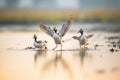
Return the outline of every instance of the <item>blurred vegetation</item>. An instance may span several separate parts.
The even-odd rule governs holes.
[[[115,22],[119,23],[120,21],[120,11],[114,10],[102,10],[86,11],[45,11],[29,10],[3,10],[1,11],[0,12],[0,24],[32,24],[41,22],[48,23],[58,23],[66,20],[71,16],[73,16],[75,21],[78,22]]]

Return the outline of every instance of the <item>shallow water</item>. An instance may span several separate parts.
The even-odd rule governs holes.
[[[28,47],[33,47],[32,42],[33,44],[33,34],[36,32],[1,32],[0,35],[0,80],[120,80],[120,62],[119,64],[120,58],[120,50],[118,47],[114,47],[115,51],[116,49],[117,51],[112,52],[108,50],[112,48],[112,45],[106,42],[110,41],[104,37],[115,36],[119,36],[120,34],[120,33],[101,33],[103,32],[94,33],[94,37],[89,40],[88,50],[83,49],[79,50],[79,42],[70,38],[74,35],[79,35],[76,33],[67,33],[63,39],[66,41],[63,45],[63,51],[60,50],[59,46],[56,51],[52,51],[51,49],[55,47],[55,45],[53,39],[43,33],[37,32],[39,41],[41,39],[46,40],[48,41],[47,45],[48,47],[48,51],[43,51],[36,49],[24,49]],[[95,50],[94,45],[98,44],[99,45]],[[115,39],[113,40],[117,42],[120,39]]]

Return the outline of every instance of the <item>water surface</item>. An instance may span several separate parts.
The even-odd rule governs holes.
[[[48,51],[42,51],[38,49],[24,49],[28,47],[33,47],[32,42],[33,44],[33,34],[36,32],[1,32],[0,35],[0,80],[120,80],[120,62],[119,64],[120,58],[120,50],[118,47],[114,47],[115,51],[116,49],[117,51],[112,52],[108,50],[112,48],[112,44],[108,43],[110,40],[105,38],[106,37],[115,36],[119,36],[120,34],[120,33],[106,33],[100,32],[96,33],[92,32],[91,33],[94,33],[94,36],[91,40],[90,38],[88,48],[87,50],[83,49],[80,50],[78,41],[72,39],[71,37],[74,35],[80,35],[76,33],[67,33],[63,39],[67,41],[63,44],[63,50],[62,52],[59,47],[54,51],[50,50],[55,46],[53,39],[46,35],[46,34],[39,32],[37,32],[39,41],[41,39],[46,40],[48,41],[47,45],[48,47]],[[118,39],[111,40],[117,42],[120,40],[118,37]],[[99,45],[95,50],[94,45],[98,44]],[[91,34],[90,33],[86,33],[89,34]]]

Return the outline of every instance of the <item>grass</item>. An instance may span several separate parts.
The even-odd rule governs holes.
[[[3,10],[1,11],[0,12],[0,24],[15,23],[20,24],[18,23],[22,24],[20,23],[24,24],[37,23],[41,21],[41,22],[52,23],[58,23],[58,22],[67,20],[71,15],[74,16],[74,20],[77,22],[118,22],[119,24],[120,20],[120,11],[114,10],[114,11],[112,10],[108,11],[103,10],[85,11],[75,11],[77,10],[73,11],[46,11],[30,10]]]

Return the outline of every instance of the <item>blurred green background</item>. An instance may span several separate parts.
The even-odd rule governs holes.
[[[67,20],[71,15],[74,16],[76,22],[108,22],[119,23],[120,21],[120,0],[0,0],[0,24],[32,24],[37,23],[41,21],[48,23],[58,23],[62,21]]]

